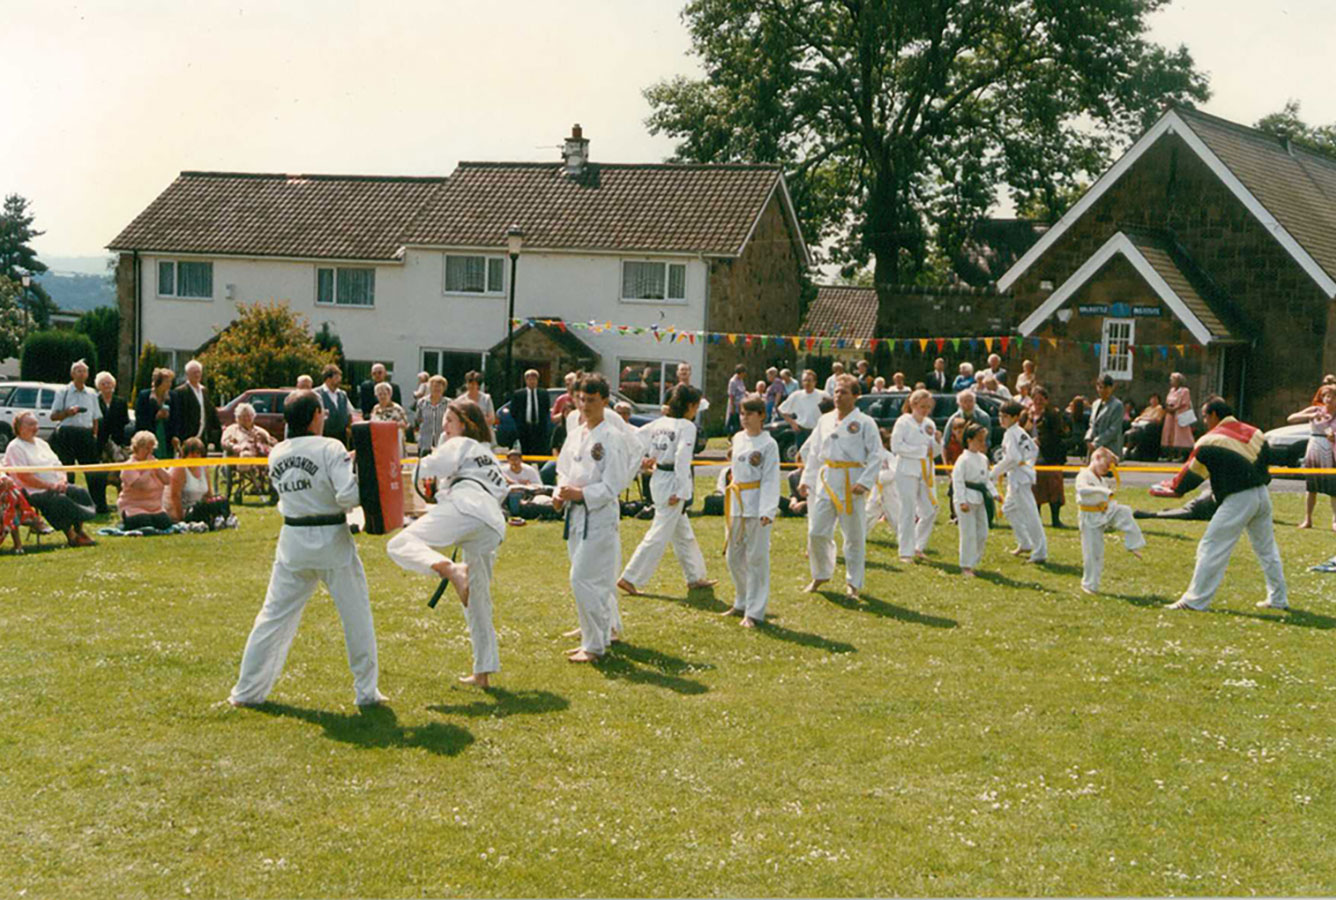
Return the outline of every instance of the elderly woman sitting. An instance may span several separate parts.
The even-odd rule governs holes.
[[[165,507],[164,493],[170,482],[170,474],[164,469],[123,470],[121,480],[123,484],[116,504],[122,516],[122,527],[127,531],[150,527],[161,530],[170,529],[172,520]],[[131,440],[131,462],[145,462],[153,459],[158,442],[154,433],[140,430],[134,434]]]
[[[95,543],[83,530],[83,523],[94,518],[96,513],[92,499],[85,488],[68,482],[65,472],[52,471],[33,473],[10,473],[12,478],[26,491],[29,502],[52,526],[65,534],[71,546],[88,546]],[[60,466],[61,462],[48,443],[37,436],[38,422],[35,414],[29,410],[18,414],[13,423],[15,435],[6,448],[4,463],[5,467]]]
[[[265,457],[276,443],[267,430],[255,424],[256,412],[251,404],[242,402],[238,405],[235,411],[236,421],[222,432],[221,444],[226,454],[244,457]]]

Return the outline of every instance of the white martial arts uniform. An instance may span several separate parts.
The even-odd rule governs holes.
[[[765,431],[753,438],[744,431],[736,434],[731,443],[731,470],[733,478],[725,493],[727,537],[726,560],[735,588],[733,608],[754,621],[764,621],[768,602],[770,574],[770,542],[772,527],[761,523],[762,517],[774,522],[777,517],[781,483],[779,449],[773,437]]]
[[[1123,531],[1127,551],[1135,551],[1145,546],[1146,542],[1130,508],[1112,501],[1116,484],[1114,476],[1097,476],[1089,466],[1080,469],[1075,480],[1075,490],[1079,513],[1079,524],[1083,555],[1082,587],[1097,593],[1101,583],[1105,552],[1105,532],[1110,529]]]
[[[981,484],[993,496],[997,495],[989,476],[988,460],[984,454],[966,449],[955,462],[952,472],[953,495],[959,530],[959,564],[962,569],[975,569],[981,560],[989,532],[988,518],[983,495],[979,489],[967,487],[967,483]],[[967,512],[961,508],[963,504],[968,504],[970,508]]]
[[[895,482],[895,456],[883,446],[875,487],[866,503],[866,529],[870,533],[878,518],[884,516],[889,530],[895,533],[900,513],[900,505]]]
[[[571,583],[581,629],[581,648],[597,656],[606,653],[613,631],[617,627],[615,590],[621,556],[619,533],[620,511],[620,494],[628,482],[630,470],[627,457],[640,453],[639,448],[629,448],[626,436],[609,418],[618,418],[615,412],[608,410],[602,422],[592,429],[585,422],[574,422],[569,430],[558,460],[558,487],[569,486],[583,488],[583,502],[567,503],[566,524]]]
[[[899,504],[899,515],[897,525],[898,552],[901,560],[909,560],[926,549],[937,516],[937,502],[934,483],[934,459],[941,451],[941,444],[937,437],[935,424],[929,416],[918,422],[909,412],[898,417],[892,431],[890,451],[896,458],[895,481]]]
[[[1030,562],[1044,562],[1047,558],[1047,545],[1045,532],[1033,491],[1035,480],[1034,466],[1038,456],[1038,446],[1032,437],[1017,423],[1013,423],[1004,433],[1002,445],[1003,458],[993,470],[992,477],[995,481],[1005,475],[1007,479],[1007,490],[1001,510],[1010,523],[1020,549],[1030,552]]]
[[[461,436],[443,440],[420,465],[420,477],[437,479],[436,503],[422,516],[389,541],[386,552],[401,568],[439,578],[432,566],[446,559],[433,548],[458,545],[469,571],[469,606],[462,609],[468,624],[473,651],[473,672],[477,675],[501,670],[497,638],[493,623],[490,583],[498,547],[504,541],[506,522],[500,504],[510,488],[491,447]]]
[[[656,569],[667,546],[671,542],[687,583],[694,584],[706,580],[705,562],[686,512],[693,489],[692,460],[696,435],[696,426],[689,420],[665,416],[654,420],[639,429],[639,442],[646,456],[654,460],[655,467],[650,479],[650,490],[654,508],[654,517],[648,530],[621,574],[621,578],[638,588],[647,583]],[[668,504],[672,496],[679,498],[675,504]]]
[[[854,493],[853,486],[860,485],[867,491],[874,490],[880,465],[882,447],[875,420],[856,408],[840,420],[838,410],[823,414],[804,447],[804,467],[802,482],[807,488],[808,511],[808,545],[810,569],[813,580],[829,580],[835,571],[836,553],[833,537],[837,521],[842,533],[846,583],[858,591],[863,587],[866,549],[866,494]]]
[[[378,690],[377,649],[366,576],[346,522],[318,525],[286,524],[286,520],[323,516],[341,516],[359,505],[358,486],[349,453],[339,440],[306,434],[280,442],[268,455],[269,479],[278,496],[278,511],[284,516],[266,597],[247,641],[238,678],[229,698],[236,704],[264,703],[280,674],[306,604],[320,581],[324,583],[336,606],[343,625],[346,648],[358,706],[372,704],[384,699]]]

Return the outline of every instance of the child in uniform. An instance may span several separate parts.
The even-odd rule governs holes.
[[[896,486],[900,507],[897,529],[899,556],[902,562],[926,560],[925,549],[933,528],[937,513],[934,483],[934,461],[941,448],[935,425],[930,415],[935,403],[932,393],[920,388],[911,394],[906,405],[909,410],[898,418],[892,431],[890,448],[896,459]]]
[[[726,561],[735,586],[733,606],[722,615],[742,617],[741,626],[753,627],[764,622],[769,590],[771,525],[777,516],[781,483],[779,449],[773,437],[763,430],[766,409],[764,399],[753,394],[743,401],[740,408],[743,431],[734,436],[731,443],[731,463],[732,481],[725,490]]]
[[[1005,432],[1002,445],[1003,457],[992,473],[994,480],[1007,476],[1007,490],[1003,505],[1003,513],[1008,519],[1017,538],[1017,547],[1010,552],[1014,555],[1030,553],[1027,563],[1038,564],[1048,561],[1046,537],[1033,491],[1036,476],[1034,467],[1038,454],[1038,444],[1019,424],[1024,408],[1018,401],[1008,401],[1000,408],[999,417]]]
[[[1131,509],[1111,500],[1117,486],[1117,478],[1114,470],[1118,458],[1109,449],[1100,447],[1092,453],[1090,464],[1079,471],[1075,483],[1083,556],[1082,590],[1090,594],[1098,593],[1103,569],[1105,531],[1111,529],[1123,531],[1126,549],[1139,559],[1139,550],[1147,544]]]
[[[963,428],[965,449],[956,460],[951,476],[954,502],[959,526],[959,563],[962,575],[971,578],[982,557],[989,530],[989,516],[996,491],[990,478],[987,456],[987,428],[972,422]]]

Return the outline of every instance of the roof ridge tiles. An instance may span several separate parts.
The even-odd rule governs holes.
[[[367,175],[288,173],[236,172],[201,170],[182,170],[177,177],[259,180],[299,180],[312,181],[436,183],[445,183],[449,176]]]
[[[779,164],[771,163],[722,162],[714,163],[680,163],[672,162],[650,163],[620,163],[591,161],[587,165],[589,169],[632,169],[636,170],[657,169],[669,171],[700,170],[725,170],[779,172],[783,169]],[[462,160],[457,163],[458,168],[527,168],[561,170],[564,164],[559,161],[508,161]]]

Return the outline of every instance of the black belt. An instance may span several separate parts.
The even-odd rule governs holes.
[[[578,506],[585,506],[584,500],[570,500],[566,502],[566,509],[564,517],[563,534],[563,540],[569,540],[570,532],[570,518],[573,507]],[[587,539],[588,535],[589,519],[589,515],[586,507],[582,536],[582,539]]]
[[[347,518],[345,513],[333,514],[293,517],[284,516],[284,525],[299,527],[313,527],[346,524]]]
[[[967,489],[978,491],[982,495],[987,521],[990,526],[993,524],[995,517],[995,502],[989,490],[989,485],[985,482],[976,482],[966,481],[964,484]]]
[[[655,468],[660,471],[671,472],[675,472],[675,463],[665,463],[661,462],[656,464]]]

